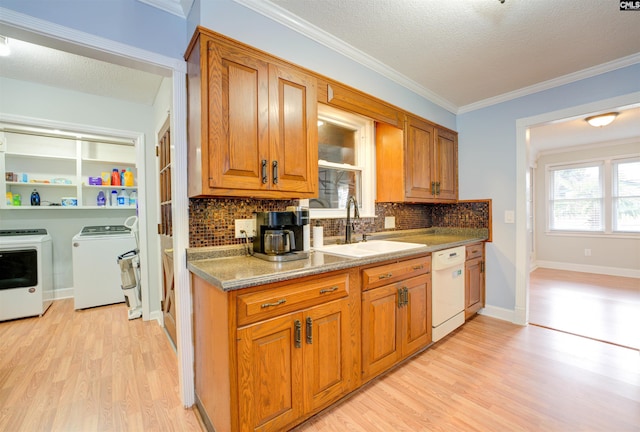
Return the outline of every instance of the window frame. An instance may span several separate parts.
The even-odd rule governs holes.
[[[616,210],[614,205],[616,182],[615,174],[613,166],[617,164],[640,161],[640,156],[635,155],[619,155],[567,162],[550,163],[545,165],[545,204],[546,224],[545,231],[547,235],[605,237],[640,238],[640,232],[616,230]],[[596,231],[580,230],[552,229],[553,208],[552,204],[553,182],[552,178],[553,172],[558,170],[593,166],[600,166],[600,176],[602,191],[602,205],[601,209],[602,229]]]
[[[335,163],[318,159],[318,168],[322,167],[360,172],[361,195],[358,201],[360,217],[375,217],[376,180],[375,141],[375,126],[373,119],[318,103],[318,121],[327,121],[342,126],[352,128],[358,132],[359,136],[356,142],[355,154],[355,165]],[[346,218],[346,208],[331,209],[309,208],[310,218],[317,219]],[[309,206],[309,200],[302,200],[301,205]]]

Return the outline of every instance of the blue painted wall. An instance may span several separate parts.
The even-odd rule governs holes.
[[[516,276],[515,262],[516,250],[527,246],[515,243],[515,224],[504,224],[504,210],[516,210],[517,191],[516,186],[516,120],[595,102],[640,91],[640,63],[628,67],[485,108],[459,115],[457,119],[459,136],[459,178],[461,199],[491,198],[493,205],[493,242],[487,246],[487,303],[510,310],[514,308]]]

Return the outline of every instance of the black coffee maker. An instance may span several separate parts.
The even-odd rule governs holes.
[[[256,233],[253,244],[254,256],[270,261],[288,261],[309,258],[309,209],[304,207],[288,207],[286,211],[258,212],[256,218]]]

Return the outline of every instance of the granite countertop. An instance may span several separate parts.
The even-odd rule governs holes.
[[[224,291],[228,291],[275,282],[380,262],[464,245],[487,240],[488,236],[486,230],[454,229],[432,229],[386,232],[367,236],[371,240],[380,239],[425,244],[424,248],[415,249],[360,258],[340,256],[315,250],[311,250],[309,258],[286,262],[271,262],[245,255],[245,245],[187,249],[187,267],[191,272]]]

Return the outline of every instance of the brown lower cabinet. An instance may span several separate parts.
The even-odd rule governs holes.
[[[431,259],[429,254],[406,259],[389,261],[373,266],[358,267],[232,291],[223,291],[194,274],[192,278],[196,403],[209,430],[234,432],[287,430],[307,419],[405,358],[427,347],[431,340]]]
[[[430,256],[381,266],[365,270],[362,298],[362,364],[364,381],[370,380],[408,356],[431,343],[431,291]],[[417,273],[419,276],[407,277]]]
[[[359,381],[359,325],[353,322],[359,315],[360,288],[357,268],[252,288],[225,292],[192,274],[194,317],[195,376],[197,404],[209,429],[219,431],[281,431],[293,426],[356,388]]]
[[[485,270],[484,247],[484,241],[466,246],[465,277],[465,319],[469,319],[485,306]]]

